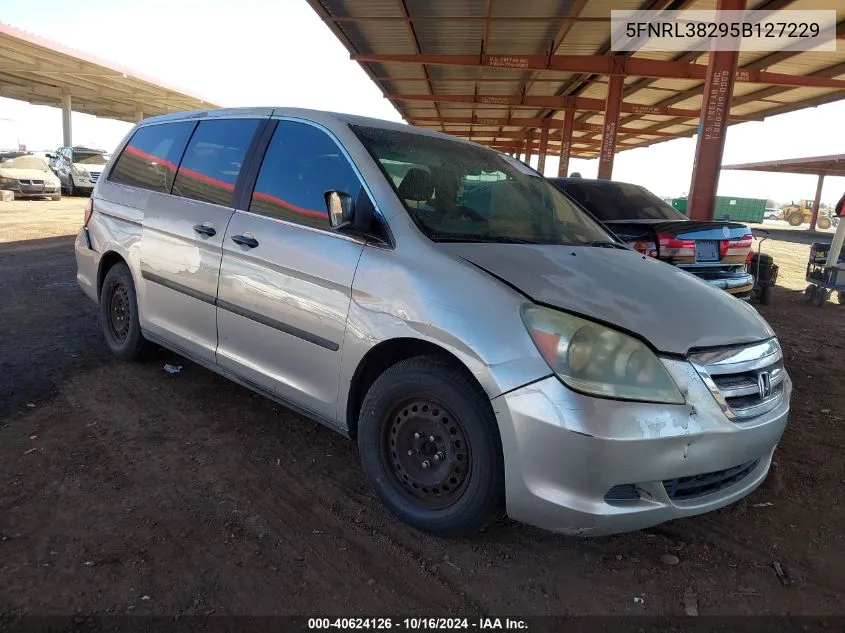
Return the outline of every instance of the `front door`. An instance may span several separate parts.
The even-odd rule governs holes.
[[[233,213],[235,185],[248,148],[262,121],[254,118],[201,120],[194,131],[180,164],[178,156],[174,159],[179,165],[170,194],[160,193],[151,196],[144,217],[141,245],[141,268],[144,285],[145,329],[165,339],[176,347],[206,361],[214,362],[217,343],[216,297],[223,242],[227,225]],[[173,159],[158,161],[143,148],[136,148],[142,159],[155,163],[155,169],[166,171],[171,168]]]
[[[364,241],[331,231],[323,195],[328,190],[343,191],[356,198],[362,188],[360,180],[338,143],[322,129],[303,122],[279,120],[262,162],[247,210],[236,210],[226,231],[218,293],[218,364],[253,383],[324,418],[335,418],[341,353],[353,279]]]

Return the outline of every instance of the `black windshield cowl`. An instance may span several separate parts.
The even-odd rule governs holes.
[[[474,243],[526,244],[547,244],[547,242],[541,242],[504,236],[468,235],[446,235],[433,233],[430,238],[436,242]]]
[[[617,242],[607,241],[591,241],[584,244],[584,246],[606,248],[615,248],[625,250],[630,250],[629,247]]]

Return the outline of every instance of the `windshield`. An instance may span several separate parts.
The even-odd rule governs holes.
[[[685,216],[657,196],[641,186],[626,183],[589,181],[567,181],[564,191],[602,222],[630,220],[655,220],[678,221],[688,220]]]
[[[2,167],[6,168],[21,169],[28,169],[44,171],[49,171],[49,167],[43,159],[35,156],[23,156],[11,159],[2,162]]]
[[[72,162],[76,164],[99,165],[105,165],[108,160],[108,155],[101,153],[81,152],[73,151]]]
[[[416,225],[433,241],[498,242],[575,245],[613,242],[613,238],[540,175],[516,160],[497,152],[469,144],[416,133],[357,126],[351,127],[380,166]]]

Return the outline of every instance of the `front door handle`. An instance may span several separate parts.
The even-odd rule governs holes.
[[[216,230],[211,226],[204,224],[193,225],[193,230],[196,232],[210,237],[216,235]]]
[[[254,237],[242,235],[234,235],[231,239],[237,244],[251,248],[258,247],[259,243]]]

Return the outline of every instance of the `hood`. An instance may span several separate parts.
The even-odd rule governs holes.
[[[512,285],[535,301],[626,330],[643,338],[659,351],[670,354],[685,355],[692,349],[752,343],[772,337],[774,333],[754,308],[677,267],[643,256],[633,251],[597,247],[467,243],[463,244],[438,244],[444,251],[471,263]]]
[[[47,172],[35,169],[9,168],[0,168],[0,177],[15,179],[52,181],[56,180],[55,175],[51,172]]]
[[[74,163],[73,165],[75,169],[86,171],[89,173],[101,174],[105,166],[105,165],[94,164],[78,163]]]

